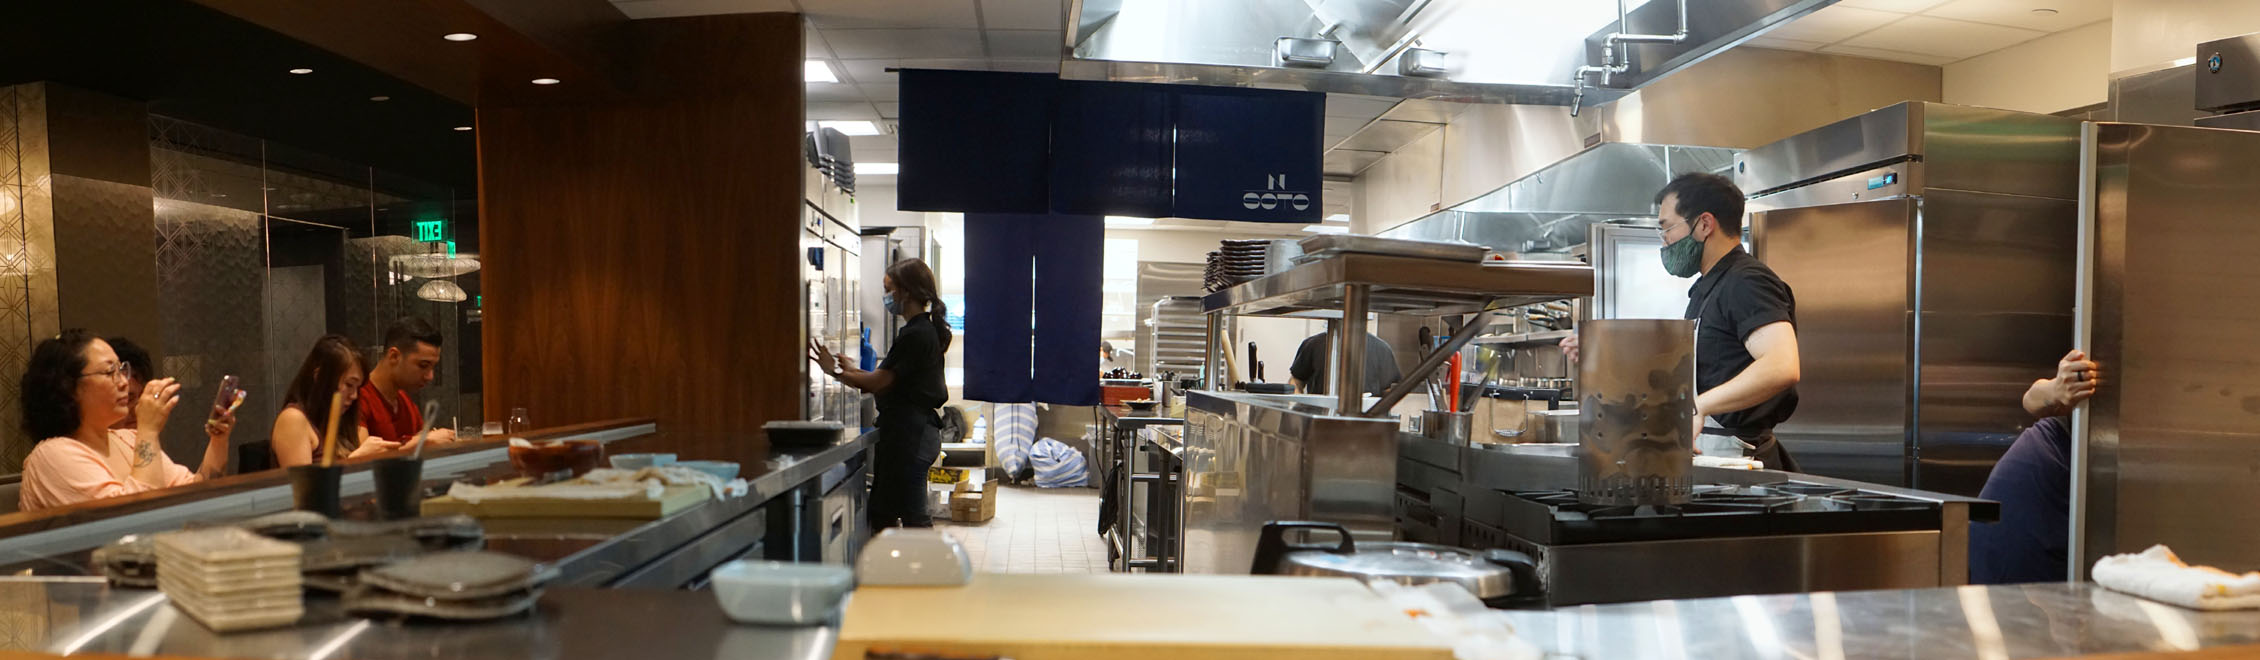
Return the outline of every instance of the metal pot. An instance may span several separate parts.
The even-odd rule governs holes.
[[[1578,433],[1580,414],[1575,408],[1566,410],[1533,410],[1526,413],[1525,432],[1521,442],[1549,444],[1564,443],[1575,443],[1579,441]]]
[[[1527,554],[1508,550],[1473,551],[1449,546],[1401,542],[1354,542],[1349,531],[1338,524],[1306,521],[1274,521],[1265,525],[1259,537],[1251,573],[1261,575],[1352,577],[1368,582],[1380,580],[1411,586],[1442,582],[1458,583],[1491,607],[1543,607],[1544,600],[1535,563]],[[1298,543],[1287,540],[1288,534],[1301,531],[1334,537],[1331,543]]]

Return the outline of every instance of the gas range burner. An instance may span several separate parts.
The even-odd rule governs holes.
[[[1469,501],[1469,519],[1499,526],[1501,530],[1539,543],[1628,541],[1719,536],[1874,531],[1936,527],[1939,507],[1935,502],[1827,485],[1795,482],[1760,486],[1696,485],[1687,504],[1666,507],[1592,505],[1579,502],[1575,490],[1521,491],[1493,491]]]

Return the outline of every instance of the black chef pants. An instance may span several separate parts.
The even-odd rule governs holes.
[[[878,425],[878,438],[874,448],[872,478],[868,508],[868,518],[874,532],[890,527],[930,527],[932,522],[928,505],[928,470],[939,456],[941,441],[939,426],[929,419],[882,419]]]

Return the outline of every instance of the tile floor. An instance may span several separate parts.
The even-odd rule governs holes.
[[[980,523],[950,523],[937,520],[936,525],[957,538],[967,549],[977,571],[1017,573],[1103,573],[1108,571],[1106,542],[1095,533],[1098,515],[1099,490],[1086,488],[1041,489],[1030,486],[1002,486],[994,519]]]

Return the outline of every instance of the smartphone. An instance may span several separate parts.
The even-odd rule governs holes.
[[[209,421],[217,421],[227,412],[232,412],[243,400],[245,394],[241,389],[238,377],[231,375],[225,375],[220,382],[213,406],[209,413]]]

